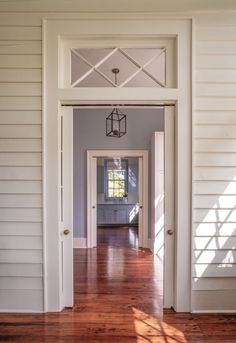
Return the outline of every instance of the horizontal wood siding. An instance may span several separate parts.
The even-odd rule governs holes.
[[[205,311],[230,310],[235,309],[236,283],[236,99],[236,25],[232,23],[228,24],[226,20],[214,19],[214,15],[209,15],[209,21],[206,16],[196,18],[195,35],[194,78],[194,86],[193,141],[193,220],[192,285],[192,311]]]
[[[0,307],[1,311],[43,311],[43,253],[42,220],[42,98],[42,30],[38,15],[31,14],[27,16],[21,14],[1,14],[0,25]]]

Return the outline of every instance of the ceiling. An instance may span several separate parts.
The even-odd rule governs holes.
[[[117,0],[50,0],[0,0],[0,11],[13,11],[15,12],[19,11],[32,12],[37,11],[70,12],[74,11],[83,12],[138,12],[181,12],[202,11],[219,10],[217,11],[226,10],[236,10],[236,0]]]

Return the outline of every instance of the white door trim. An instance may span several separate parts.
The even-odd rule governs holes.
[[[87,247],[90,248],[97,246],[97,234],[95,228],[94,222],[96,216],[91,213],[94,209],[93,207],[96,206],[94,200],[96,197],[96,176],[94,170],[96,170],[96,159],[99,157],[106,157],[110,158],[117,157],[135,157],[139,158],[139,170],[141,169],[141,174],[139,180],[139,192],[141,192],[141,198],[139,202],[142,210],[142,215],[139,216],[139,245],[145,248],[148,248],[148,187],[145,187],[145,184],[148,180],[148,150],[88,150],[87,153]]]
[[[43,49],[44,53],[43,66],[43,178],[43,212],[44,259],[45,301],[44,308],[45,312],[62,310],[61,301],[61,294],[59,285],[61,274],[59,247],[60,238],[59,225],[60,210],[59,205],[59,167],[58,138],[60,134],[60,105],[74,102],[84,104],[102,103],[123,104],[127,103],[138,104],[155,104],[168,101],[176,103],[176,132],[175,136],[176,158],[176,235],[175,282],[175,311],[190,311],[191,277],[191,146],[191,20],[185,19],[159,19],[146,16],[131,20],[126,18],[113,20],[109,19],[105,20],[102,14],[94,18],[75,19],[49,18],[43,20]],[[104,46],[108,31],[110,38],[119,37],[133,39],[135,43],[151,38],[167,36],[176,37],[176,60],[177,87],[173,89],[167,88],[158,88],[154,90],[149,88],[135,89],[99,89],[60,89],[60,71],[66,67],[63,63],[61,53],[63,40],[79,37],[85,40],[90,36],[98,37],[97,42]]]
[[[62,275],[62,307],[72,307],[74,300],[74,291],[73,268],[73,110],[70,106],[62,109],[61,134],[61,198],[61,236],[60,234],[61,242]],[[64,230],[69,230],[69,234],[64,235]]]
[[[175,124],[174,120],[175,108],[171,107],[165,107],[165,115],[164,142],[164,208],[164,217],[165,237],[164,242],[165,246],[164,251],[164,259],[163,263],[164,273],[164,288],[163,292],[164,296],[164,307],[167,308],[174,306],[174,264],[176,253],[176,249],[175,245],[176,241],[176,231],[175,204],[176,199],[175,198],[176,193],[175,186],[175,177],[176,173],[175,158]],[[168,235],[168,230],[173,230],[173,235]]]

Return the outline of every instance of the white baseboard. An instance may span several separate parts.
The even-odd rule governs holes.
[[[77,237],[73,239],[73,247],[76,248],[87,248],[87,239],[85,238],[79,238]]]
[[[27,313],[31,314],[30,313],[40,314],[47,313],[43,311],[29,310],[31,309],[27,310],[13,309],[8,310],[10,309],[2,309],[1,308],[0,313],[24,313],[29,314]]]
[[[194,314],[199,314],[203,313],[204,315],[204,313],[208,314],[209,312],[209,314],[213,313],[211,314],[216,313],[225,313],[229,314],[231,313],[235,314],[236,312],[236,310],[229,310],[231,309],[227,310],[228,309],[224,310],[194,310],[190,312]]]

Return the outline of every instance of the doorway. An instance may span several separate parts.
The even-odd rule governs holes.
[[[62,286],[61,243],[64,239],[63,228],[59,223],[60,213],[60,193],[59,189],[60,175],[60,104],[68,105],[97,104],[160,104],[176,103],[176,139],[175,143],[176,155],[176,184],[175,227],[176,231],[175,278],[175,301],[174,308],[178,311],[190,311],[191,277],[190,273],[191,269],[191,170],[191,29],[191,20],[161,20],[144,16],[140,18],[134,18],[130,26],[130,18],[116,18],[117,20],[105,20],[102,15],[95,20],[89,18],[70,20],[72,19],[44,19],[44,37],[43,44],[45,53],[44,64],[44,72],[43,137],[43,161],[44,169],[43,198],[44,266],[44,305],[44,311],[59,311],[63,309],[62,296]],[[71,48],[90,46],[108,47],[121,46],[140,48],[163,45],[160,40],[165,37],[173,37],[175,44],[169,54],[170,66],[166,68],[167,74],[174,76],[175,84],[163,88],[135,87],[131,89],[115,87],[76,88],[71,89],[70,82],[70,54]]]
[[[104,158],[104,157],[97,158],[97,201],[96,205],[97,229],[97,245],[108,245],[123,246],[135,248],[139,247],[139,190],[139,158],[123,157]]]
[[[148,151],[144,150],[89,150],[87,153],[87,190],[88,194],[87,201],[87,238],[88,240],[87,247],[97,247],[97,237],[98,209],[101,214],[101,218],[98,219],[110,225],[112,220],[114,225],[116,219],[118,225],[120,221],[126,224],[133,223],[138,216],[138,236],[139,246],[149,248],[148,243],[148,205],[149,201],[148,196]],[[107,161],[111,161],[115,158],[117,162],[120,161],[127,162],[127,187],[121,192],[126,193],[126,197],[116,197],[112,203],[109,199],[101,193],[100,198],[103,197],[103,204],[101,204],[97,209],[97,192],[98,186],[97,181],[98,177],[97,172],[97,159],[102,158]],[[138,190],[138,200],[136,194],[135,203],[133,202],[135,191],[132,195],[131,185],[129,188],[131,192],[128,195],[128,184],[135,181],[130,178],[135,176],[130,165],[128,167],[128,161],[131,161],[132,159],[137,161],[138,174],[135,183],[138,179],[138,185],[136,185]],[[117,219],[118,211],[122,211],[123,215],[123,218]],[[103,192],[107,189],[103,187]],[[106,203],[104,199],[108,200]]]
[[[122,110],[127,116],[127,134],[120,138],[107,137],[105,132],[106,124],[106,118],[112,110],[112,106],[96,106],[77,107],[73,109],[74,123],[74,194],[74,235],[79,247],[91,247],[93,243],[89,241],[91,236],[87,235],[87,228],[96,227],[96,223],[91,223],[90,218],[87,218],[87,205],[90,195],[93,199],[93,205],[91,202],[91,207],[96,205],[96,192],[92,194],[86,192],[86,188],[92,184],[90,182],[87,186],[87,151],[94,151],[93,157],[99,157],[97,150],[103,151],[103,158],[106,150],[105,157],[114,157],[115,155],[110,153],[110,150],[115,151],[117,156],[132,156],[130,150],[136,154],[131,157],[142,157],[142,150],[150,150],[150,144],[151,136],[153,131],[164,131],[164,107],[136,106],[122,106]],[[149,247],[148,235],[146,235],[144,244],[140,241],[144,247]],[[96,174],[96,160],[92,167]],[[144,187],[144,192],[150,193],[148,187]],[[143,215],[148,220],[148,212]],[[93,189],[96,189],[96,185],[93,185]],[[143,224],[147,228],[148,224]],[[150,167],[147,162],[147,168]],[[65,109],[69,110],[69,106]]]
[[[159,231],[158,240],[165,239],[166,253],[164,261],[164,291],[166,295],[165,299],[165,306],[169,307],[173,305],[173,266],[174,246],[173,242],[174,236],[169,236],[164,232],[168,229],[163,225]],[[165,170],[168,171],[166,181],[174,188],[173,184],[168,181],[173,180],[174,170],[173,160],[174,148],[174,127],[173,123],[174,113],[173,108],[167,107],[165,110],[165,124],[163,127],[165,130],[165,144],[167,156],[165,160]],[[89,155],[87,167],[89,171],[96,175],[97,165],[96,159],[100,156],[113,157],[115,153],[117,158],[123,157],[132,155],[132,151],[122,150],[109,151],[111,150],[102,151],[102,153],[98,150],[93,151],[89,150],[87,154]],[[89,209],[93,207],[91,200],[94,198],[96,203],[96,192],[97,188],[96,181],[96,177],[92,177],[89,182],[89,176],[87,180],[88,196]],[[154,228],[149,226],[149,228],[146,232],[146,237],[142,246],[144,247],[151,248],[154,252],[154,246],[153,241],[156,237]],[[168,185],[168,197],[172,199],[172,204],[165,209],[165,212],[173,211],[174,191]],[[96,231],[96,220],[94,220],[95,216],[88,215],[87,227],[95,227]],[[89,237],[89,231],[88,233],[88,243],[92,246],[97,246],[94,243],[93,238]],[[82,149],[82,159],[86,158],[86,150],[84,146]],[[173,225],[174,219],[169,220],[169,214],[166,222],[169,225]],[[135,150],[133,154],[140,157],[140,151]],[[86,132],[85,127],[79,124],[82,132]],[[147,185],[143,188],[144,192],[147,192],[149,187]],[[72,111],[67,106],[66,110],[67,114]],[[148,179],[147,167],[145,167],[146,175],[145,179]],[[146,221],[150,215],[146,209]],[[81,170],[86,170],[86,163],[85,163]],[[158,265],[163,267],[163,260],[160,260],[161,264]],[[164,118],[164,107],[162,108],[163,114],[163,120]],[[61,135],[65,138],[67,136],[65,133]],[[152,199],[153,203],[156,203],[156,199]],[[76,142],[74,138],[74,147],[76,146]],[[75,119],[78,114],[74,114],[74,119]],[[85,119],[84,113],[81,118]],[[171,177],[168,173],[172,171]],[[137,113],[137,108],[135,108],[135,113]],[[156,112],[156,107],[152,109]],[[142,114],[145,109],[141,109]],[[85,195],[85,191],[80,193]],[[144,226],[148,229],[148,224]],[[143,155],[147,156],[146,151]],[[169,164],[171,159],[172,159],[171,165]],[[150,142],[150,134],[149,139],[148,145]],[[143,203],[147,204],[148,200]],[[74,126],[74,134],[75,132],[75,124]],[[63,200],[66,204],[67,200]],[[86,206],[86,202],[84,202],[84,206]],[[99,109],[94,109],[95,112]],[[147,122],[147,117],[144,118]],[[74,157],[76,152],[74,151]],[[82,181],[81,184],[85,184]]]

